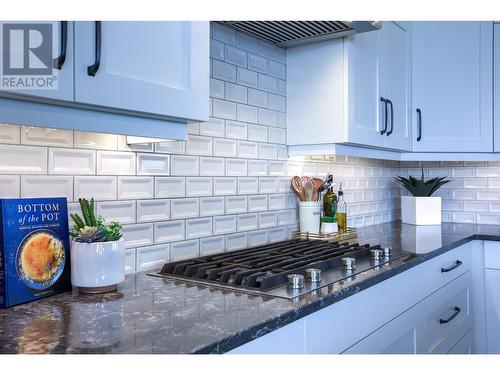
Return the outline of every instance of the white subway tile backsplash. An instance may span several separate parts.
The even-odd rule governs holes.
[[[170,260],[170,244],[163,244],[161,245],[157,245],[138,248],[136,249],[137,255],[136,261],[137,265],[137,271],[148,271],[158,269],[164,264]]]
[[[291,225],[295,223],[296,215],[296,211],[294,210],[284,210],[278,212],[278,225],[282,226],[283,225]]]
[[[137,175],[152,175],[156,176],[169,175],[170,173],[170,157],[169,155],[138,153],[137,156]]]
[[[247,160],[241,159],[226,159],[226,175],[229,176],[246,176],[247,174]]]
[[[268,69],[267,63],[267,59],[261,56],[250,53],[248,55],[248,68],[255,71],[262,73],[267,73]]]
[[[285,112],[286,110],[286,106],[285,97],[283,96],[272,94],[270,92],[268,100],[268,105],[269,109],[277,111]]]
[[[217,41],[212,39],[210,42],[210,57],[216,59],[220,60],[224,60],[224,43]]]
[[[263,194],[268,193],[276,193],[278,188],[278,182],[277,178],[270,177],[268,178],[260,178],[259,185],[259,193]]]
[[[107,222],[113,221],[117,221],[122,224],[135,223],[136,219],[136,201],[112,201],[110,202],[98,202],[96,205],[97,214],[103,216]]]
[[[269,43],[265,42],[261,40],[258,40],[258,54],[271,59],[275,59],[275,61],[278,57],[277,48],[273,45]]]
[[[241,103],[247,103],[247,88],[243,86],[226,82],[225,87],[225,99],[231,101]]]
[[[248,238],[249,246],[251,247],[263,245],[268,243],[268,231],[264,229],[265,230],[259,230],[253,231],[248,233]]]
[[[55,129],[36,127],[26,126],[21,126],[21,143],[26,145],[43,146],[73,147],[73,131],[69,130]]]
[[[117,136],[118,138],[118,150],[120,151],[137,152],[153,152],[154,150],[154,144],[152,143],[128,144],[128,138],[130,137],[124,136]]]
[[[247,124],[240,122],[228,120],[226,120],[226,129],[225,136],[226,138],[241,139],[247,139]]]
[[[237,179],[233,177],[214,177],[214,195],[234,195],[236,194],[237,186]]]
[[[245,33],[238,32],[237,35],[237,46],[242,49],[246,51],[253,52],[257,52],[257,39]]]
[[[218,60],[212,60],[212,77],[225,81],[236,82],[237,79],[236,68],[235,66]]]
[[[157,153],[165,153],[184,154],[185,152],[185,141],[168,141],[164,142],[154,143],[155,151]]]
[[[237,118],[236,103],[217,99],[213,99],[213,116],[225,119],[231,119],[235,120]]]
[[[0,122],[0,143],[7,144],[19,144],[20,142],[20,126],[15,125],[11,125],[1,124]]]
[[[97,151],[97,174],[102,175],[134,175],[136,168],[136,158],[134,153],[129,152],[107,151]]]
[[[267,92],[274,93],[278,92],[277,91],[277,83],[276,79],[270,76],[263,74],[259,73],[258,76],[258,88]]]
[[[212,155],[212,138],[199,136],[190,135],[186,144],[186,154],[193,155],[208,155],[208,156]]]
[[[476,193],[476,199],[479,200],[491,200],[495,201],[496,200],[500,200],[500,190],[479,190],[479,189],[475,191]]]
[[[224,81],[213,78],[210,78],[209,87],[209,89],[210,97],[215,98],[224,99],[225,95],[225,85]]]
[[[278,217],[277,216],[277,212],[263,212],[259,213],[259,228],[267,228],[276,226]]]
[[[267,210],[267,196],[265,195],[253,195],[248,197],[248,211],[250,212],[259,211],[263,211]]]
[[[248,163],[248,175],[251,176],[266,176],[268,173],[268,162],[264,160],[249,160]]]
[[[277,146],[274,144],[270,144],[263,143],[259,144],[259,158],[264,159],[277,159]]]
[[[189,239],[211,236],[212,232],[212,218],[200,218],[194,219],[186,220],[186,238]]]
[[[20,177],[17,175],[0,175],[0,198],[18,198],[20,195]]]
[[[257,88],[257,73],[253,71],[239,67],[237,68],[236,77],[237,77],[236,82],[241,85]]]
[[[235,196],[233,197],[229,196],[225,198],[226,214],[230,214],[243,213],[247,211],[247,197],[245,196]]]
[[[499,225],[500,223],[500,215],[496,214],[488,213],[477,213],[476,216],[476,222],[479,224],[486,224]]]
[[[21,175],[21,197],[24,198],[51,197],[67,197],[69,202],[73,200],[73,177],[53,176],[37,176]]]
[[[242,195],[243,194],[257,194],[259,189],[259,183],[258,178],[246,177],[242,177],[238,178],[238,194]]]
[[[269,161],[268,164],[268,174],[271,176],[285,176],[287,172],[286,163],[285,161]]]
[[[117,200],[117,178],[108,176],[74,176],[74,199],[75,201],[81,198],[93,198],[96,200]]]
[[[125,252],[125,274],[131,274],[136,272],[136,249],[127,249]]]
[[[243,158],[257,158],[258,156],[258,144],[254,142],[252,142],[238,141],[237,149],[237,153],[238,157]]]
[[[284,144],[286,143],[286,139],[285,130],[280,128],[269,128],[269,142],[271,143]]]
[[[287,207],[287,200],[288,198],[286,194],[273,194],[268,197],[269,210],[275,210],[286,209]]]
[[[248,104],[254,106],[266,108],[268,105],[268,95],[267,93],[263,91],[250,88],[248,88]]]
[[[274,77],[284,80],[285,78],[286,73],[286,69],[285,64],[280,63],[275,61],[269,60],[268,63],[268,74]]]
[[[268,128],[265,126],[249,124],[248,129],[248,140],[260,142],[267,142],[268,140]]]
[[[223,215],[225,210],[224,197],[205,197],[200,199],[200,216],[208,216]]]
[[[245,122],[256,123],[257,121],[258,116],[258,112],[256,107],[250,106],[243,104],[237,104],[237,120],[240,121]]]
[[[75,147],[80,148],[87,148],[103,150],[116,150],[118,146],[118,135],[110,134],[79,132],[76,131],[74,136],[75,142]]]
[[[153,199],[149,200],[137,200],[137,222],[148,222],[153,221],[168,220],[170,217],[170,201],[167,199]]]
[[[123,230],[123,236],[126,248],[133,248],[135,247],[153,245],[153,224],[130,224],[128,225],[123,225],[122,232]]]
[[[204,238],[200,239],[200,256],[210,255],[225,252],[225,236],[215,236],[217,237]]]
[[[225,127],[225,125],[224,120],[215,118],[211,118],[208,122],[204,122],[200,123],[200,135],[210,136],[217,137],[224,137]]]
[[[24,146],[12,145],[0,145],[0,153],[1,157],[0,162],[0,174],[47,174],[47,149],[43,147]]]
[[[56,148],[49,148],[48,174],[64,174],[68,175],[83,174],[83,175],[87,174],[91,175],[95,174],[96,168],[96,156],[94,150],[88,150]]]
[[[154,197],[154,177],[143,177],[129,176],[125,177],[120,176],[118,179],[118,199],[145,199]]]
[[[476,212],[487,212],[488,210],[488,202],[482,201],[465,201],[464,200],[463,205],[465,211]]]
[[[216,235],[231,233],[235,232],[236,230],[236,216],[234,215],[229,215],[225,216],[219,216],[213,217],[213,234]]]
[[[258,229],[258,216],[255,212],[250,214],[242,214],[238,215],[237,220],[237,230],[238,232],[242,231],[246,231]]]
[[[261,108],[259,108],[258,111],[258,123],[263,125],[276,127],[277,125],[278,127],[278,112]]]
[[[213,38],[222,42],[233,45],[236,45],[237,39],[236,35],[236,31],[228,27],[219,24],[213,23],[212,23],[211,27],[213,35]]]
[[[212,195],[212,177],[186,177],[186,196],[208,196]]]
[[[231,234],[226,236],[226,250],[229,251],[233,251],[243,249],[247,247],[248,247],[248,237],[247,233],[237,233],[235,234]]]
[[[171,199],[171,219],[179,219],[197,217],[199,216],[199,198],[187,198],[183,199]]]
[[[224,176],[225,172],[225,161],[223,158],[207,157],[200,157],[200,176]],[[214,148],[215,146],[215,138],[214,140]]]
[[[154,223],[154,243],[160,243],[178,241],[184,240],[186,235],[185,224],[185,220],[179,220],[175,221],[170,221],[158,222]]]
[[[213,142],[213,148],[214,146],[213,154],[214,156],[229,157],[235,157],[236,155],[236,141],[231,139],[214,139]]]
[[[171,261],[173,262],[186,259],[195,258],[200,256],[200,249],[199,244],[200,246],[199,240],[190,240],[186,241],[178,242],[171,244]]]
[[[183,197],[186,195],[185,186],[185,177],[155,177],[155,198],[166,198]]]
[[[171,155],[171,174],[181,176],[195,176],[199,175],[199,158],[195,156],[187,156]]]
[[[286,227],[282,227],[278,228],[272,228],[268,230],[269,236],[269,242],[276,242],[283,241],[287,239],[287,231]]]

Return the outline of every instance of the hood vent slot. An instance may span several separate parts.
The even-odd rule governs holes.
[[[216,21],[219,23],[264,40],[275,45],[282,47],[289,47],[328,39],[341,37],[365,31],[375,30],[381,27],[381,22],[361,21],[354,22],[334,21]]]

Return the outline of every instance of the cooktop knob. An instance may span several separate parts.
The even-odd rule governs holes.
[[[344,267],[347,270],[354,270],[355,268],[356,259],[351,257],[343,257],[342,260]]]
[[[321,281],[321,270],[316,268],[309,268],[305,270],[306,274],[306,278],[312,283],[316,283]]]
[[[288,280],[288,285],[293,289],[299,289],[303,288],[304,284],[304,276],[299,274],[290,274],[287,276]]]
[[[383,256],[383,250],[381,249],[372,249],[371,251],[370,249],[372,259],[378,260],[382,258]]]

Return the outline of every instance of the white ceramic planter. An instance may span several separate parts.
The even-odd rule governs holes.
[[[441,225],[441,197],[425,197],[403,196],[401,198],[402,222],[404,223],[416,225]]]
[[[71,279],[73,286],[79,287],[81,292],[92,293],[101,293],[111,291],[117,289],[117,284],[123,281],[125,277],[125,250],[123,238],[117,241],[89,243],[84,243],[72,241],[71,248]]]
[[[325,235],[330,234],[332,234],[338,232],[338,226],[336,222],[335,223],[325,222],[321,222],[321,234]]]

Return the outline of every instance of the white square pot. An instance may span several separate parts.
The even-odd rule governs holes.
[[[403,223],[418,225],[441,225],[441,197],[425,197],[403,196],[401,198],[402,220]]]

